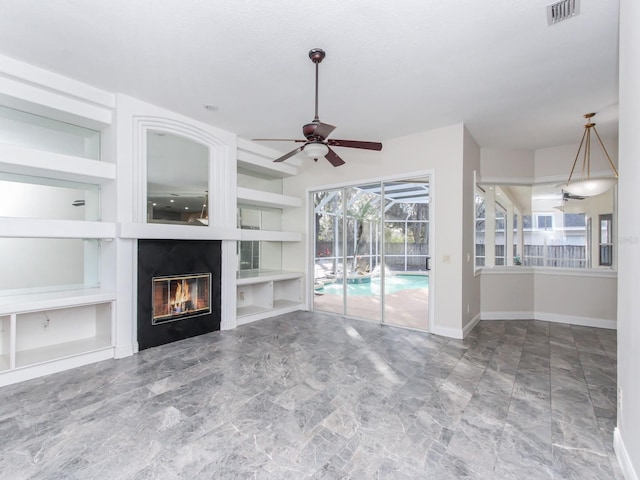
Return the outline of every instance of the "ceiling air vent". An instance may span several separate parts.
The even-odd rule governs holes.
[[[580,0],[562,0],[547,6],[547,17],[549,25],[553,25],[579,14]]]

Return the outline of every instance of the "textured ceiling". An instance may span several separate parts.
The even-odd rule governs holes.
[[[577,142],[582,132],[582,114],[594,110],[601,135],[617,135],[618,4],[617,0],[582,0],[579,16],[548,27],[545,7],[551,0],[411,0],[391,2],[387,0],[302,2],[298,0],[267,2],[260,0],[55,0],[0,0],[0,53],[72,77],[110,91],[125,93],[234,132],[245,138],[301,138],[301,126],[313,118],[314,67],[307,55],[310,48],[321,47],[328,53],[320,68],[320,120],[337,126],[334,138],[380,141],[463,121],[482,147],[530,149]],[[203,108],[206,103],[220,107],[214,113]]]

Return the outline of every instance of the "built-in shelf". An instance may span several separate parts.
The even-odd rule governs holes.
[[[237,189],[237,200],[239,204],[272,208],[300,208],[302,203],[300,198],[257,190],[239,187]]]
[[[248,285],[256,283],[261,283],[271,281],[289,280],[292,279],[300,278],[304,275],[300,272],[296,272],[277,270],[245,270],[237,272],[237,285]]]
[[[40,177],[45,177],[52,179],[92,184],[104,184],[116,179],[116,168],[114,164],[90,159],[32,149],[0,142],[0,171],[16,174]]]
[[[0,386],[30,379],[114,357],[115,349],[115,280],[117,276],[115,242],[118,223],[92,221],[107,216],[115,220],[117,171],[115,155],[117,151],[115,132],[103,135],[112,123],[116,106],[116,95],[3,56],[0,79],[0,103],[5,127],[0,145],[0,169],[4,180],[19,188],[28,208],[15,208],[6,211],[18,215],[0,217],[0,238],[7,240],[5,255],[17,259],[7,266],[7,276],[24,278],[13,289],[0,291]],[[81,243],[82,265],[70,258],[69,269],[83,271],[86,282],[114,286],[111,290],[70,285],[57,286],[68,277],[61,274],[51,281],[49,273],[64,269],[67,252],[57,246],[76,245],[75,239]],[[76,199],[87,199],[87,209],[74,210]],[[78,193],[67,202],[69,193],[61,194],[60,188]],[[35,259],[31,248],[43,255]],[[46,187],[47,193],[40,195],[40,187]],[[69,220],[69,218],[86,218],[90,220]],[[85,240],[106,240],[98,246],[98,242]],[[59,243],[48,239],[64,239]],[[99,204],[109,206],[103,211]],[[61,262],[47,262],[55,258]]]
[[[282,253],[281,242],[302,242],[302,234],[298,232],[276,230],[282,226],[282,214],[285,209],[301,208],[303,201],[299,198],[282,194],[282,179],[298,173],[299,160],[293,158],[285,163],[272,161],[282,154],[265,147],[242,139],[238,139],[237,166],[242,182],[237,188],[237,202],[240,220],[245,227],[240,230],[240,264],[257,264],[263,269],[257,270],[243,270],[237,273],[236,288],[236,324],[240,325],[295,311],[304,308],[302,283],[303,273],[278,270],[282,265]],[[259,256],[259,262],[254,261],[256,252]],[[258,247],[251,242],[260,242]]]
[[[77,291],[53,292],[0,298],[0,386],[73,367],[112,357],[114,349],[113,330],[115,294],[94,289],[86,289]]]
[[[69,238],[92,239],[113,239],[116,235],[116,224],[108,222],[99,222],[68,220],[59,220],[30,218],[8,217],[0,217],[0,236],[7,238]]]
[[[241,241],[262,241],[285,242],[298,242],[302,240],[302,234],[298,232],[258,230],[241,229]]]
[[[119,225],[119,235],[121,238],[140,239],[167,239],[167,238],[179,240],[239,240],[241,237],[241,229],[233,228],[207,226],[159,224],[145,223],[123,223]]]
[[[113,291],[108,291],[97,288],[87,288],[89,289],[68,290],[5,296],[0,296],[0,316],[15,313],[19,313],[48,310],[109,302],[116,299],[116,293]]]
[[[270,317],[274,315],[295,311],[302,308],[302,273],[296,272],[262,270],[258,271],[248,271],[238,272],[237,289],[237,321],[239,325]]]
[[[16,368],[39,364],[50,361],[93,352],[104,349],[111,348],[111,338],[102,337],[95,337],[84,339],[54,344],[49,346],[16,352]]]
[[[277,158],[273,151],[242,139],[238,139],[237,166],[242,169],[260,175],[264,175],[269,177],[282,178],[294,176],[298,174],[298,169],[290,163],[274,163],[272,159]]]

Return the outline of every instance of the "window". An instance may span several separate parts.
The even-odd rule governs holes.
[[[596,197],[586,198],[567,196],[559,184],[537,184],[533,186],[507,185],[478,186],[476,190],[475,234],[476,267],[521,265],[539,267],[577,268],[614,267],[613,213],[605,213],[613,211],[615,190],[611,190]],[[493,219],[488,216],[495,216],[495,226],[487,233],[485,224],[493,225]],[[494,189],[496,196],[490,195],[490,189]],[[486,250],[486,241],[490,242],[488,248],[493,250]]]
[[[553,228],[553,217],[550,215],[539,215],[536,217],[537,225],[537,229],[540,230],[549,230]]]
[[[599,266],[613,266],[613,251],[612,228],[613,219],[612,214],[604,214],[599,216]]]
[[[495,234],[495,266],[502,266],[506,265],[506,209],[499,204],[496,204],[495,215],[495,226],[494,230]]]
[[[480,267],[485,265],[485,227],[486,229],[485,220],[485,201],[482,190],[478,189],[475,198],[475,266]]]

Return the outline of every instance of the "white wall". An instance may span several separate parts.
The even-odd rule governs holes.
[[[381,152],[362,151],[355,149],[340,149],[339,153],[347,163],[336,169],[323,159],[317,162],[305,159],[300,174],[293,178],[284,179],[284,194],[302,197],[308,206],[307,194],[309,190],[401,175],[412,176],[417,172],[433,171],[432,186],[433,216],[430,223],[435,230],[435,239],[432,248],[432,296],[435,306],[433,332],[453,336],[460,336],[464,325],[462,315],[462,286],[464,281],[462,276],[463,248],[463,155],[464,125],[459,124],[451,126],[385,141]],[[297,231],[304,224],[305,233],[303,242],[284,246],[283,268],[287,270],[307,271],[306,257],[308,246],[310,220],[306,208],[285,212],[283,219],[283,229]]]
[[[617,309],[616,305],[617,283],[616,273],[610,271],[592,272],[580,272],[539,268],[514,267],[510,268],[483,269],[481,274],[482,290],[482,319],[534,319],[607,328],[616,328]]]
[[[638,370],[640,363],[640,323],[637,316],[640,311],[640,296],[638,290],[640,279],[640,192],[638,185],[640,181],[640,142],[637,113],[640,109],[640,61],[640,33],[637,27],[640,23],[640,3],[635,0],[620,0],[620,91],[619,126],[620,144],[619,217],[619,242],[618,337],[618,423],[615,446],[618,457],[628,480],[639,478],[640,470],[640,384]]]
[[[534,277],[532,269],[524,267],[513,268],[487,269],[483,270],[480,276],[481,280],[481,289],[482,319],[512,319],[531,318],[534,307]]]
[[[463,319],[463,329],[468,332],[480,318],[481,300],[481,280],[475,273],[475,187],[476,175],[480,172],[481,158],[480,148],[465,127],[464,132],[463,175],[463,197],[462,228],[463,242],[461,246],[462,292],[461,314]]]
[[[481,148],[481,177],[477,181],[485,183],[532,183],[534,176],[534,152],[530,150],[518,150]]]
[[[538,319],[610,328],[615,328],[615,324],[617,312],[616,306],[617,280],[613,274],[598,276],[585,276],[580,273],[572,274],[566,272],[536,271],[534,278],[534,310]]]
[[[582,132],[577,125],[576,130],[576,142],[570,144],[542,149],[535,150],[535,177],[537,182],[543,182],[549,179],[555,181],[557,176],[567,180],[577,153]],[[591,154],[591,175],[595,177],[599,175],[612,176],[613,172],[596,139],[592,137]],[[618,154],[617,139],[606,138],[602,138],[604,144],[614,164],[617,164]],[[572,179],[580,179],[582,167],[582,162],[585,146],[583,146]]]

